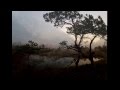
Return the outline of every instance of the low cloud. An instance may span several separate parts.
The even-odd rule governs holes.
[[[53,25],[53,24],[45,22],[43,18],[43,14],[47,12],[34,12],[36,11],[31,12],[27,11],[29,12],[23,11],[13,11],[12,14],[12,43],[16,42],[27,43],[28,40],[32,40],[40,44],[43,44],[51,46],[58,46],[61,41],[65,40],[69,42],[69,43],[73,43],[73,39],[75,39],[69,36],[69,35],[64,32],[63,32],[61,28],[55,28]],[[103,44],[103,41],[99,40],[101,41],[97,40],[99,41],[95,42],[95,45],[98,45]]]

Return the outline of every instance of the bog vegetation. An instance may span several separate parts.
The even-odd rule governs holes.
[[[94,48],[93,51],[95,52],[94,57],[94,58],[98,58],[101,60],[94,62],[95,66],[94,67],[95,71],[93,75],[91,73],[93,69],[91,69],[91,65],[90,64],[82,65],[84,66],[79,66],[78,69],[75,68],[75,65],[74,67],[70,66],[72,67],[66,65],[66,67],[62,68],[56,68],[58,67],[50,68],[53,66],[47,67],[47,63],[41,70],[42,66],[41,68],[39,65],[43,65],[39,63],[43,63],[45,58],[38,58],[38,62],[37,60],[36,62],[34,58],[32,63],[34,64],[33,66],[30,62],[31,58],[31,55],[37,55],[41,57],[47,57],[48,61],[52,59],[48,59],[51,58],[52,58],[54,62],[61,58],[65,61],[66,59],[63,58],[69,57],[74,58],[70,61],[74,61],[70,64],[75,63],[74,60],[77,56],[75,51],[73,50],[61,47],[61,43],[59,48],[49,48],[47,47],[43,44],[39,45],[33,41],[31,40],[32,41],[28,41],[28,43],[21,45],[12,45],[12,55],[13,61],[12,65],[13,71],[12,69],[13,79],[17,80],[15,79],[39,79],[43,80],[43,79],[47,80],[52,79],[57,79],[61,78],[67,80],[65,79],[73,80],[90,79],[106,79],[107,77],[106,73],[107,55],[107,48],[104,44],[102,47],[100,46]],[[84,56],[81,56],[81,60],[86,60],[86,58],[89,58],[89,48],[87,47],[83,47],[82,50],[84,54]],[[79,77],[78,76],[74,76],[74,79],[73,76],[74,73],[78,73]],[[93,77],[94,74],[97,76],[95,76]],[[38,64],[39,67],[37,67]],[[59,62],[58,65],[60,64]],[[77,71],[75,70],[79,70]],[[62,60],[61,61],[62,63]],[[70,78],[71,77],[73,78]]]
[[[89,14],[84,15],[77,11],[55,11],[47,13],[43,14],[44,21],[53,24],[54,27],[61,27],[66,26],[67,31],[66,33],[74,36],[74,43],[73,45],[69,45],[68,46],[67,41],[62,41],[59,43],[60,47],[56,49],[54,48],[49,48],[44,45],[45,44],[39,45],[35,42],[31,40],[27,43],[23,45],[13,45],[12,49],[13,65],[13,77],[16,79],[24,78],[25,79],[29,78],[38,79],[65,79],[75,80],[88,79],[107,79],[107,67],[106,69],[107,61],[107,46],[105,45],[96,47],[92,50],[92,44],[96,38],[97,37],[101,38],[105,40],[106,40],[107,34],[107,26],[104,22],[101,16],[99,16],[96,18]],[[90,61],[90,65],[79,66],[80,61],[84,60],[84,61],[88,59]],[[90,39],[90,40],[89,47],[85,47],[85,46],[81,44],[84,42],[84,39]],[[48,66],[51,64],[51,58],[50,60],[51,57],[53,62],[59,62],[59,64],[55,63],[56,67],[52,68]],[[69,65],[67,65],[63,68],[57,68],[57,67],[62,61],[62,66],[63,65],[69,62]],[[33,58],[32,54],[33,55],[37,55],[33,61],[34,61],[35,61],[33,66],[33,62],[31,64],[31,58]],[[88,36],[86,38],[87,34],[92,34],[93,38],[91,40]],[[44,63],[42,63],[46,61],[49,62],[49,63],[46,63],[46,66],[44,66]],[[41,65],[45,67],[45,68],[41,70]],[[95,62],[95,58],[99,59],[100,60]],[[71,67],[72,64],[75,64],[74,68],[73,66]],[[40,57],[45,57],[43,58]],[[67,59],[65,58],[68,57]],[[73,60],[70,59],[72,58]]]

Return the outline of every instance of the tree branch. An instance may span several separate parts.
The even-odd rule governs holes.
[[[75,35],[75,46],[77,46],[77,35]]]
[[[92,45],[93,40],[98,36],[96,34],[91,41],[90,45],[91,43]]]
[[[64,21],[65,24],[72,25],[72,24]]]
[[[80,46],[81,43],[83,39],[84,35],[83,33],[81,37],[78,45]]]
[[[72,17],[71,21],[72,19],[72,23],[74,26],[74,22]]]
[[[89,50],[91,54],[91,46],[93,42],[93,41],[97,36],[96,34],[91,41],[90,44],[90,50]]]

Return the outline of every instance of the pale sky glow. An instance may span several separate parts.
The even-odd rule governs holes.
[[[94,16],[94,18],[98,18],[96,17],[101,16],[107,26],[107,11],[80,11],[80,13],[85,15],[86,14],[90,14]],[[94,40],[94,44],[97,44],[97,42],[101,41],[99,37],[98,37]],[[66,33],[66,31],[67,31],[65,27],[64,26],[61,30]],[[87,36],[91,38],[94,36],[88,34]],[[72,35],[70,35],[70,38],[71,36],[74,41],[74,36]],[[85,39],[85,41],[86,41],[86,40]],[[102,40],[102,42],[103,42],[103,41]],[[101,44],[100,43],[100,45],[101,45]]]
[[[69,35],[66,33],[66,29],[65,27],[61,28],[55,28],[53,25],[53,24],[45,22],[45,20],[43,18],[43,14],[47,13],[49,11],[12,11],[12,43],[16,42],[27,43],[28,40],[32,40],[39,43],[39,44],[43,44],[52,46],[56,46],[60,45],[58,43],[64,40],[68,41],[69,43],[73,43],[74,37]],[[92,14],[95,18],[99,16],[100,15],[104,21],[107,26],[107,11],[80,11],[80,13],[85,14]],[[101,45],[105,42],[103,40],[99,40],[97,37],[95,42],[94,40],[95,47],[97,45]]]

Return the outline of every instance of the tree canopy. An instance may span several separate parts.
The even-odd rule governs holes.
[[[104,22],[102,18],[100,17],[102,16],[98,16],[98,18],[94,18],[93,15],[88,14],[84,15],[79,13],[79,11],[52,11],[54,12],[50,12],[43,15],[43,19],[44,18],[46,22],[50,22],[54,24],[55,27],[63,27],[65,25],[70,25],[66,27],[67,29],[67,33],[70,34],[74,35],[75,39],[74,44],[76,45],[72,46],[68,46],[66,45],[68,44],[64,41],[60,43],[62,46],[67,46],[67,49],[68,48],[72,49],[78,52],[78,57],[77,64],[78,62],[80,57],[79,53],[81,53],[82,55],[81,49],[82,45],[81,47],[81,42],[83,41],[84,35],[88,34],[92,34],[95,35],[91,41],[90,44],[90,55],[91,53],[91,47],[92,43],[97,36],[102,36],[103,39],[107,34],[107,27]],[[79,41],[78,39],[79,37]]]

